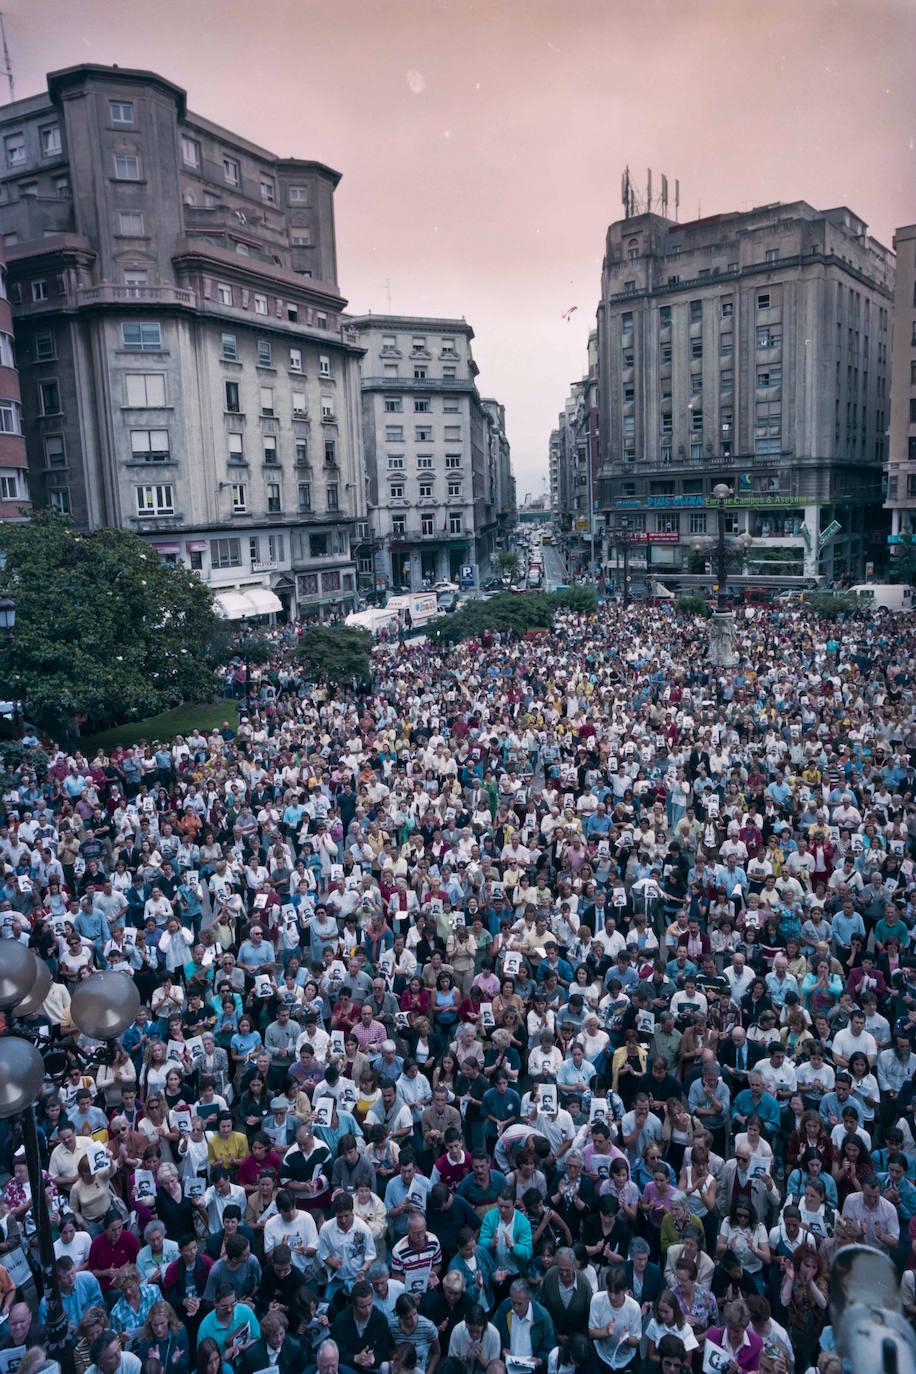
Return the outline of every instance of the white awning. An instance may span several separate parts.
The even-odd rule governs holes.
[[[244,598],[253,608],[247,613],[253,615],[265,615],[283,611],[282,603],[277,595],[269,589],[264,587],[250,587],[244,589],[243,594]]]
[[[249,587],[242,590],[227,590],[215,594],[214,600],[217,613],[231,620],[235,620],[266,615],[282,611],[282,603],[275,593],[264,587]]]

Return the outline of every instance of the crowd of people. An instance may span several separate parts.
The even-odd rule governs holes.
[[[717,1350],[728,1374],[840,1374],[828,1305],[828,1269],[840,1247],[875,1247],[897,1267],[905,1316],[916,1319],[916,959],[913,952],[916,784],[911,619],[880,615],[837,626],[794,606],[739,621],[734,667],[709,667],[705,625],[659,609],[602,604],[593,615],[560,614],[550,634],[519,640],[377,646],[372,687],[359,694],[304,682],[285,635],[232,722],[218,730],[87,756],[51,747],[46,777],[26,761],[2,794],[1,934],[29,942],[55,975],[43,1009],[12,1026],[65,1054],[37,1109],[59,1277],[78,1374],[410,1374],[683,1374]],[[0,1242],[0,1348],[41,1353],[47,1308],[35,1262],[31,1188],[16,1122],[5,1124]],[[68,1018],[73,988],[100,968],[131,976],[143,1002],[134,1024],[108,1049],[87,1042]]]

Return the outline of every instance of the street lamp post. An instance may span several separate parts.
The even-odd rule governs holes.
[[[9,656],[12,646],[12,639],[16,616],[16,605],[13,599],[8,596],[1,596],[0,601],[0,634],[2,634],[6,651]],[[21,733],[18,703],[12,679],[10,679],[10,692],[12,707],[12,718],[11,722],[14,738],[19,738]]]
[[[46,1307],[47,1354],[68,1374],[74,1369],[72,1343],[69,1337],[69,1321],[62,1302],[44,1181],[34,1105],[41,1094],[47,1068],[41,1052],[23,1030],[17,1030],[17,1019],[40,1008],[50,988],[47,967],[26,947],[17,941],[4,940],[0,942],[0,1009],[4,1009],[13,1028],[0,1038],[0,1119],[19,1118],[28,1172],[40,1272]],[[77,987],[71,1000],[71,1019],[78,1029],[93,1040],[112,1041],[134,1021],[141,1000],[133,979],[119,972],[101,972],[90,975]],[[108,1050],[96,1051],[96,1058],[104,1058]]]
[[[727,566],[725,501],[732,495],[731,489],[725,483],[719,483],[713,489],[713,494],[717,502],[717,537],[716,560],[717,592],[717,615],[728,615],[728,601],[726,587]]]

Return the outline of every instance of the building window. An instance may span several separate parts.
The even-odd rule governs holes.
[[[459,512],[451,512],[448,517],[449,525],[449,533],[453,535],[462,534],[462,514]]]
[[[264,434],[263,437],[263,454],[264,462],[268,464],[277,464],[278,460],[277,441],[277,435]]]
[[[701,460],[703,457],[703,442],[692,442],[690,446],[690,459],[695,462]]]
[[[225,283],[217,283],[217,299],[220,304],[230,306],[233,304],[232,286]]]
[[[623,313],[622,318],[622,333],[628,333],[633,331],[633,313],[628,311]]]
[[[337,483],[329,484],[326,489],[326,500],[327,510],[335,512],[339,510],[339,489]]]
[[[461,425],[446,425],[444,431],[444,437],[446,442],[458,442],[461,438]],[[430,438],[433,437],[430,430]]]
[[[31,293],[33,302],[42,302],[47,301],[48,297],[47,282],[45,279],[36,279],[31,282]]]
[[[702,393],[703,383],[702,374],[698,374],[690,378],[690,385],[691,395],[699,395]]]
[[[138,155],[124,154],[116,154],[114,159],[115,167],[115,175],[118,180],[140,181],[140,161]]]
[[[259,388],[260,408],[260,414],[268,416],[273,416],[274,412],[273,387],[263,386]]]
[[[663,444],[660,448],[660,461],[662,466],[670,466],[672,462],[672,444]],[[630,494],[635,495],[635,486],[634,491]]]
[[[734,388],[734,376],[732,370],[722,371],[720,375],[720,390],[723,392],[732,392]]]
[[[417,460],[417,466],[418,470],[431,470],[433,466],[433,459],[432,455],[418,455]]]
[[[705,512],[698,512],[694,511],[689,513],[688,518],[688,533],[692,535],[701,535],[706,533],[707,527],[707,517]]]
[[[129,212],[121,211],[119,215],[119,231],[122,236],[137,237],[144,235],[144,217],[142,212]]]
[[[663,364],[670,364],[672,361],[672,345],[669,343],[660,344],[660,362]]]
[[[326,355],[319,355],[319,375],[322,377],[331,377],[331,368],[330,357]]]
[[[406,534],[406,518],[400,515],[392,517],[392,535],[397,536],[402,536]]]
[[[36,361],[46,361],[56,359],[56,347],[54,334],[50,332],[43,332],[33,336],[33,345]],[[3,365],[14,366],[13,361]],[[6,339],[10,336],[2,336]]]
[[[457,380],[457,368],[453,365],[444,365],[442,371],[444,381],[450,381]],[[453,407],[457,410],[457,404]]]
[[[294,445],[295,457],[295,461],[298,466],[305,466],[309,463],[307,438],[300,436],[295,438]]]
[[[759,436],[755,438],[755,447],[754,451],[756,456],[779,456],[781,449],[781,438],[777,436],[765,437]]]
[[[334,397],[327,395],[321,395],[321,416],[322,420],[334,420]]]
[[[197,141],[186,136],[182,136],[180,143],[182,160],[185,166],[193,170],[199,170],[201,161],[200,152],[200,146]]]
[[[132,102],[124,101],[109,101],[109,107],[111,123],[117,127],[134,127],[134,107]]]
[[[446,470],[451,470],[458,469],[461,465],[462,458],[460,454],[446,454],[445,459],[445,466]]]
[[[24,134],[17,133],[6,137],[4,141],[7,168],[13,168],[24,165],[26,161],[26,152]]]
[[[403,410],[402,398],[398,397],[384,397],[384,413],[399,413]]]
[[[692,360],[697,360],[703,358],[703,348],[702,339],[691,339],[690,354]]]
[[[433,495],[433,487],[431,482],[420,482],[418,491],[419,499],[431,499]]]
[[[66,466],[66,456],[63,435],[50,435],[43,438],[45,464],[46,468],[61,468]]]
[[[324,454],[325,464],[329,466],[335,466],[337,461],[336,441],[334,439],[325,441],[324,448]]]
[[[126,403],[128,407],[143,408],[163,407],[166,403],[165,376],[160,374],[127,373],[126,378]]]
[[[720,356],[733,356],[733,333],[727,333],[720,336]]]
[[[673,421],[671,413],[663,413],[661,416],[661,434],[669,434],[673,433]]]
[[[399,500],[404,498],[404,486],[402,482],[398,482],[396,483],[392,483],[389,488],[389,499],[394,500]]]
[[[462,493],[461,482],[449,481],[447,490],[449,498],[461,498]]]
[[[435,533],[434,522],[434,517],[431,515],[421,515],[421,534],[425,536],[430,536]]]
[[[19,484],[20,477],[16,471],[0,472],[0,500],[6,501],[19,499],[20,495]],[[28,492],[25,477],[22,473],[23,490],[21,494],[27,500]]]
[[[327,536],[326,532],[309,535],[309,556],[312,558],[318,558],[328,556]]]
[[[50,508],[61,514],[67,515],[71,514],[70,490],[67,488],[50,489],[48,493]]]
[[[781,367],[777,366],[768,367],[770,368],[758,370],[757,377],[757,386],[762,389],[775,386],[781,385]]]
[[[244,513],[247,509],[247,486],[243,483],[236,483],[231,486],[232,509],[234,514]]]
[[[235,159],[227,156],[223,158],[223,166],[224,178],[227,184],[234,186],[239,186],[240,182],[240,163]]]
[[[261,293],[255,293],[253,299],[255,312],[265,317],[268,313],[268,299],[266,295]]]
[[[767,263],[775,263],[779,261],[780,255],[780,249],[770,249],[766,251],[765,259]]]
[[[431,413],[431,401],[427,398],[418,398],[414,400],[414,413]]]
[[[292,185],[288,187],[288,202],[291,204],[304,205],[308,205],[308,187],[299,185]]]
[[[635,293],[636,287],[636,280],[629,280],[624,282],[624,290],[626,294],[631,294]]]
[[[302,373],[302,354],[300,349],[296,348],[290,348],[289,353],[289,370],[298,373]]]
[[[210,544],[211,562],[213,568],[225,568],[241,566],[241,541],[239,537],[213,539]]]
[[[428,368],[424,365],[414,365],[413,373],[414,377],[414,380],[426,380],[428,376]]]
[[[635,438],[635,416],[623,416],[623,435],[625,439],[631,439]]]
[[[272,179],[265,177],[260,177],[259,184],[260,197],[263,202],[269,204],[275,204],[276,198],[276,194],[275,185]]]
[[[761,292],[757,294],[757,310],[769,310],[771,303],[771,297],[769,292]]]
[[[270,341],[264,340],[258,340],[258,365],[262,367],[272,367],[272,346]]]
[[[40,132],[41,150],[43,158],[58,156],[62,150],[60,129],[58,125],[44,127]]]
[[[281,509],[281,489],[279,483],[269,483],[267,486],[267,513],[274,514],[280,513]]]
[[[309,483],[299,483],[297,488],[298,498],[298,510],[301,512],[307,512],[311,510],[311,489]]]
[[[291,394],[292,410],[294,418],[305,418],[307,413],[306,394],[304,390],[292,390]]]
[[[231,431],[227,437],[228,461],[231,463],[239,463],[244,462],[244,442],[242,433]]]
[[[161,334],[161,326],[157,323],[125,323],[121,325],[122,343],[123,349],[129,351],[161,351],[162,347]]]
[[[720,311],[721,318],[731,318],[733,315],[733,301],[729,299],[721,302]]]
[[[691,419],[690,428],[692,433],[702,432],[703,428],[703,412],[702,408],[694,408],[691,412]]]
[[[57,414],[61,413],[60,392],[58,383],[55,379],[38,383],[38,389],[40,413],[44,416]]]
[[[171,485],[165,485],[144,485],[136,488],[137,513],[142,516],[174,515],[173,489]]]
[[[318,594],[318,578],[317,574],[307,573],[301,574],[297,577],[297,595],[301,598]]]
[[[385,425],[385,442],[403,442],[403,426],[395,425]]]
[[[432,442],[433,434],[431,426],[415,426],[415,442]]]
[[[340,571],[330,571],[321,573],[321,588],[322,592],[334,592],[340,590]]]
[[[702,300],[692,300],[689,304],[689,317],[691,323],[701,322],[703,314],[703,304]]]
[[[164,429],[146,429],[142,430],[131,430],[130,434],[132,461],[153,462],[165,462],[170,458],[169,432]]]

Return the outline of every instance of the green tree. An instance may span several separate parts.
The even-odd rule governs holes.
[[[522,570],[521,561],[518,553],[512,550],[502,550],[496,555],[495,568],[496,575],[508,583],[520,580]]]
[[[814,613],[826,619],[835,619],[839,617],[867,611],[867,602],[856,594],[851,592],[838,592],[824,591],[812,595],[807,603]]]
[[[469,601],[454,615],[437,618],[426,627],[427,637],[449,643],[454,643],[492,633],[523,635],[532,629],[549,629],[556,611],[566,609],[587,613],[595,609],[597,598],[594,588],[573,587],[562,593],[546,594],[542,593],[526,594],[501,593],[486,601]]]
[[[336,625],[315,625],[308,628],[303,634],[297,651],[305,667],[317,680],[332,684],[369,684],[372,676],[370,653],[372,639],[370,633],[356,626]]]
[[[696,615],[709,616],[709,607],[706,598],[701,591],[697,590],[678,597],[675,604],[676,614],[685,615]]]
[[[0,655],[0,679],[8,691],[25,702],[27,715],[52,731],[80,716],[91,725],[152,715],[185,701],[207,699],[216,687],[207,649],[217,621],[209,589],[186,568],[166,566],[139,536],[110,528],[77,533],[69,520],[51,511],[36,513],[28,523],[0,526],[0,594],[12,597],[16,605],[16,622],[8,651]]]
[[[889,563],[889,576],[892,581],[912,585],[916,584],[916,541],[911,533],[906,533],[900,536],[900,541]]]

